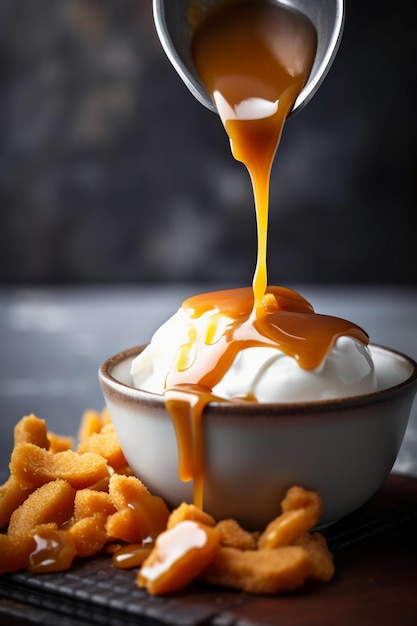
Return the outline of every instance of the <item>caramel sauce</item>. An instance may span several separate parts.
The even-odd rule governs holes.
[[[161,534],[158,538],[156,544],[158,552],[158,558],[151,563],[142,568],[141,575],[152,581],[169,574],[172,569],[174,577],[175,575],[175,565],[195,550],[203,549],[208,542],[206,533],[202,525],[197,522],[189,520],[185,520],[175,525],[172,529]]]
[[[233,156],[247,167],[252,182],[256,212],[258,248],[252,287],[222,291],[191,297],[181,305],[194,319],[208,313],[204,328],[200,335],[192,331],[187,343],[179,347],[177,361],[166,379],[165,401],[174,423],[178,444],[180,478],[185,481],[194,479],[194,505],[203,507],[204,460],[203,409],[210,402],[225,401],[213,395],[212,390],[228,370],[241,349],[257,346],[273,347],[294,358],[303,369],[314,369],[321,363],[339,335],[349,335],[366,344],[369,338],[360,328],[344,320],[315,314],[310,304],[295,292],[284,287],[267,287],[267,241],[270,173],[285,121],[308,78],[315,58],[317,40],[314,27],[304,15],[289,8],[264,0],[230,1],[207,16],[195,31],[192,47],[195,66],[207,90],[211,95],[230,140]],[[253,396],[232,401],[254,401]]]
[[[43,529],[34,535],[34,541],[36,546],[29,556],[27,567],[28,570],[34,573],[47,573],[65,570],[69,568],[76,554],[76,547],[73,539],[70,533],[66,530]]]
[[[142,542],[137,544],[129,544],[121,547],[112,555],[112,562],[114,566],[120,569],[130,569],[136,567],[140,567],[150,554],[154,546],[153,542],[146,543]]]
[[[230,140],[234,157],[245,164],[251,177],[255,200],[257,223],[258,247],[257,263],[253,283],[256,309],[262,314],[262,300],[267,284],[267,269],[266,265],[269,187],[270,172],[285,121],[299,93],[307,81],[315,58],[317,39],[315,30],[311,22],[301,13],[269,2],[253,1],[229,3],[209,16],[196,31],[193,42],[193,55],[196,68],[218,111]]]

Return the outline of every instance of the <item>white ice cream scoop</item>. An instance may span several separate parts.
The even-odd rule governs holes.
[[[279,402],[283,403],[314,401],[351,397],[376,391],[376,380],[373,362],[368,348],[360,342],[350,337],[340,336],[320,366],[312,370],[302,369],[292,357],[288,356],[278,349],[266,347],[257,347],[247,348],[239,352],[231,366],[220,381],[212,390],[215,395],[228,400],[235,398],[252,396],[262,403]],[[206,321],[211,312],[204,314],[199,318],[191,318],[184,309],[180,309],[155,332],[149,345],[133,360],[131,372],[134,384],[138,388],[154,393],[163,395],[165,382],[171,368],[175,364],[179,346],[186,343],[189,339],[190,333],[199,335],[204,332]],[[226,326],[230,319],[225,317],[222,325]]]

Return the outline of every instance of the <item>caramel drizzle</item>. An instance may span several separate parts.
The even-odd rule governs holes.
[[[212,390],[228,370],[239,352],[248,347],[273,347],[292,357],[305,369],[314,369],[321,363],[339,336],[348,335],[366,344],[369,338],[362,329],[348,321],[339,318],[316,314],[309,303],[297,293],[282,287],[268,287],[263,302],[262,312],[254,316],[254,298],[252,289],[249,287],[210,293],[192,297],[185,301],[182,306],[190,313],[192,318],[198,318],[204,313],[211,312],[199,336],[178,348],[177,366],[170,371],[166,380],[165,401],[172,418],[178,443],[179,465],[179,476],[184,482],[194,478],[194,505],[203,507],[204,457],[203,410],[207,403],[225,400],[214,395]],[[223,324],[225,314],[231,320],[224,331]]]
[[[224,400],[213,395],[212,390],[231,366],[236,356],[242,349],[255,346],[273,347],[296,359],[301,368],[312,369],[321,363],[338,336],[349,335],[367,344],[367,335],[358,327],[344,320],[315,314],[310,304],[298,294],[282,287],[267,287],[267,239],[270,173],[285,121],[298,95],[308,79],[316,52],[316,33],[311,23],[305,16],[288,8],[260,0],[242,0],[228,4],[207,17],[196,31],[193,43],[194,61],[202,80],[212,97],[230,139],[233,156],[247,167],[252,182],[256,212],[258,247],[252,287],[204,294],[187,299],[182,306],[194,319],[210,311],[205,327],[199,336],[192,330],[188,342],[179,348],[176,366],[169,372],[166,382],[165,401],[172,418],[178,442],[179,476],[184,481],[194,479],[194,505],[203,508],[204,458],[203,411],[207,403]],[[225,316],[231,319],[223,329]]]

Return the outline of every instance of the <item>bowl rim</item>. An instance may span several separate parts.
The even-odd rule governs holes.
[[[349,410],[358,406],[362,407],[383,402],[390,398],[401,395],[404,388],[409,388],[410,392],[415,385],[417,392],[417,362],[412,358],[397,350],[378,344],[369,343],[368,348],[387,354],[411,367],[411,373],[406,379],[396,385],[369,393],[334,399],[293,402],[271,403],[262,403],[253,401],[232,402],[228,401],[211,403],[205,407],[204,414],[209,414],[221,410],[222,415],[241,415],[244,406],[245,416],[274,414],[274,416],[296,414],[321,414],[336,410]],[[163,395],[156,394],[127,384],[114,377],[111,373],[114,367],[127,360],[131,360],[141,352],[148,344],[144,344],[123,350],[106,359],[99,368],[98,375],[100,385],[104,395],[106,391],[121,399],[128,397],[140,404],[145,404],[149,408],[154,408],[164,409],[165,404]]]

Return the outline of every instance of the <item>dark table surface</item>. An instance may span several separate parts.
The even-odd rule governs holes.
[[[24,288],[0,289],[0,483],[7,477],[14,425],[24,414],[33,413],[45,419],[50,430],[67,435],[76,435],[82,413],[87,408],[101,409],[105,405],[97,379],[97,370],[105,359],[120,350],[147,342],[158,326],[177,309],[183,299],[189,295],[217,287],[213,286],[176,285],[151,287],[145,286],[109,288],[96,287]],[[398,350],[417,360],[417,288],[406,287],[356,286],[343,287],[334,286],[295,286],[313,305],[316,311],[346,318],[362,326],[368,333],[372,342]],[[393,471],[415,479],[417,475],[417,402],[415,402],[402,446]],[[3,623],[0,611],[0,623],[18,624],[11,618]]]

